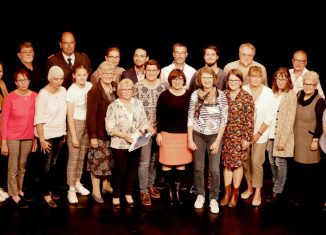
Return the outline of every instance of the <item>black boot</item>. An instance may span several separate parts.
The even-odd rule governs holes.
[[[172,174],[173,174],[172,170],[168,170],[170,171],[163,171],[164,180],[165,182],[167,192],[168,190],[169,197],[169,201],[172,206],[173,204],[173,192],[174,184]]]
[[[182,204],[182,201],[180,195],[181,190],[181,186],[183,182],[183,180],[184,170],[176,170],[175,173],[175,196],[176,194],[175,201],[178,202],[180,204]]]

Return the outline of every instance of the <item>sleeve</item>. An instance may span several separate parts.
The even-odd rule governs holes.
[[[324,100],[323,98],[319,98],[317,102],[315,107],[316,117],[316,127],[313,136],[313,138],[320,138],[320,137],[322,134],[323,130],[322,125],[322,121],[323,113],[325,109],[326,105]]]
[[[244,133],[244,137],[246,141],[250,142],[252,138],[254,130],[254,111],[255,107],[254,106],[254,102],[252,96],[248,94],[244,100],[244,120],[245,120],[242,126],[243,128],[242,133]]]
[[[112,131],[116,129],[116,120],[115,103],[117,102],[113,102],[108,106],[105,119],[105,127],[108,134],[108,135],[112,136]]]
[[[197,101],[197,93],[198,92],[194,91],[191,96],[189,105],[188,114],[188,118],[187,127],[192,127],[194,124],[195,105]]]
[[[6,140],[8,135],[8,123],[10,115],[12,104],[10,97],[11,96],[7,96],[4,101],[4,103],[2,108],[2,112],[1,119],[2,117],[1,128],[1,139]]]
[[[221,103],[220,101],[221,115],[221,124],[222,126],[226,126],[227,125],[228,117],[228,104],[227,99],[225,93],[219,90],[218,92],[219,92],[220,99]]]
[[[87,105],[86,118],[86,122],[89,139],[92,139],[97,138],[97,134],[96,129],[97,131],[97,124],[96,126],[97,120],[97,116],[98,102],[97,95],[95,91],[96,90],[91,89],[88,94],[87,97]]]
[[[41,124],[45,124],[47,121],[46,113],[46,109],[48,101],[48,99],[45,93],[44,94],[44,90],[41,90],[37,97],[36,96],[35,107],[35,112],[34,125]]]
[[[156,124],[157,129],[157,133],[160,133],[162,130],[162,124],[164,112],[163,109],[163,101],[162,94],[163,94],[162,92],[158,99],[156,111],[156,116],[157,126]]]

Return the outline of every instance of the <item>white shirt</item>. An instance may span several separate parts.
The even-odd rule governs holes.
[[[183,71],[186,77],[186,82],[185,86],[187,90],[189,88],[192,77],[196,71],[194,68],[186,64],[185,63],[182,71]],[[160,78],[163,80],[161,81],[166,81],[168,84],[168,77],[171,71],[176,68],[174,61],[173,63],[161,69]]]

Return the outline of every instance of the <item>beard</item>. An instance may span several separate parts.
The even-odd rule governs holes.
[[[206,63],[206,66],[209,67],[213,67],[216,63]]]

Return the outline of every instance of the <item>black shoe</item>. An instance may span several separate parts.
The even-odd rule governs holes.
[[[282,194],[278,193],[273,192],[273,194],[268,196],[266,199],[266,202],[269,203],[278,203],[281,199],[281,195]]]
[[[33,202],[34,200],[34,198],[30,195],[26,194],[23,196],[24,195],[19,195],[20,199],[27,202]]]
[[[50,207],[53,208],[57,208],[57,204],[55,203],[56,202],[51,199],[48,201],[46,201],[43,197],[43,201]]]
[[[17,208],[24,209],[25,209],[29,207],[24,201],[20,199],[18,202],[15,202],[11,197],[11,201]]]
[[[51,196],[53,200],[58,201],[60,199],[60,195],[59,195],[56,193],[52,193]]]

